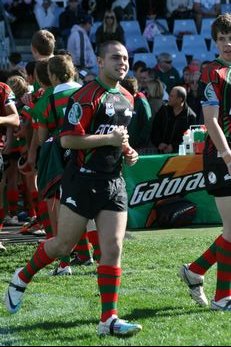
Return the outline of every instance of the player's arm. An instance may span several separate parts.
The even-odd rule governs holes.
[[[63,148],[78,149],[87,149],[99,147],[103,146],[107,146],[122,147],[122,146],[127,144],[129,136],[126,129],[121,129],[118,127],[112,132],[108,134],[96,134],[88,135],[90,134],[80,135],[65,135],[61,137],[61,145]]]
[[[1,116],[0,114],[0,125],[9,126],[13,126],[18,127],[20,124],[19,115],[16,107],[14,103],[12,102],[6,105],[5,106],[5,111],[6,115],[5,116]]]

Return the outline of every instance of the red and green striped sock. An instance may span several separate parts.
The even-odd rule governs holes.
[[[44,200],[39,202],[39,207],[37,213],[37,217],[40,224],[42,224],[43,227],[46,233],[46,238],[48,239],[52,237],[53,237],[53,232],[49,216],[48,209],[46,201],[45,202]]]
[[[87,235],[90,243],[92,244],[93,248],[93,259],[96,260],[97,263],[99,263],[101,255],[101,253],[99,243],[98,234],[97,230],[91,230],[87,232]]]
[[[215,301],[217,301],[227,297],[231,298],[231,242],[227,242],[222,236],[217,245],[217,283],[216,288]]]
[[[114,266],[103,265],[99,265],[97,269],[98,279],[98,285],[101,298],[102,311],[101,316],[101,321],[104,322],[114,314],[117,315],[118,292],[120,287],[122,270],[118,267]]]
[[[77,251],[79,256],[80,260],[85,261],[91,258],[91,254],[90,252],[91,246],[88,239],[87,233],[85,232],[82,236],[78,243],[75,247],[75,251]]]
[[[8,210],[11,216],[13,216],[17,215],[18,207],[19,194],[18,190],[8,190],[7,192]]]
[[[204,275],[208,270],[211,267],[215,264],[217,260],[216,253],[217,245],[222,237],[222,235],[220,235],[208,249],[200,256],[197,260],[190,264],[189,269],[190,270],[195,273],[202,275]]]
[[[49,258],[44,249],[45,242],[41,242],[31,259],[23,269],[18,274],[20,279],[26,283],[29,283],[37,272],[46,266],[54,261],[56,259],[53,259]]]

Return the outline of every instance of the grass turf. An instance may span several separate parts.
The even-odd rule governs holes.
[[[231,316],[229,312],[215,312],[207,308],[201,308],[194,303],[188,295],[186,286],[177,277],[179,266],[196,258],[212,243],[215,237],[221,233],[221,227],[195,227],[184,229],[137,231],[127,232],[125,241],[122,265],[123,269],[123,274],[118,308],[121,318],[139,322],[143,325],[143,330],[136,336],[124,339],[113,337],[99,338],[96,333],[96,328],[99,320],[100,304],[96,279],[96,266],[78,267],[73,267],[73,276],[63,277],[49,277],[49,273],[55,266],[51,265],[37,274],[26,291],[21,310],[16,315],[10,315],[6,310],[3,303],[0,304],[0,346],[7,346],[134,346],[230,346],[231,342],[230,333]],[[24,265],[31,256],[37,245],[31,244],[8,244],[6,253],[0,254],[0,288],[2,300],[9,281],[15,269],[20,266]],[[205,290],[209,299],[213,298],[216,282],[216,265],[206,274]]]

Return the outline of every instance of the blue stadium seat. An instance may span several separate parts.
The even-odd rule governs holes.
[[[198,52],[196,51],[193,55],[192,59],[193,57],[193,59],[197,59],[201,61],[202,62],[207,60],[212,61],[215,59],[215,54],[212,52],[208,51],[204,53],[205,52]]]
[[[160,53],[166,52],[167,53],[177,53],[179,52],[176,40],[176,37],[173,35],[159,35],[154,38],[153,51],[154,54],[157,55]]]
[[[219,54],[216,44],[214,40],[211,40],[211,43],[210,50],[208,50],[216,55],[218,55]]]
[[[133,64],[137,61],[144,61],[146,63],[147,67],[153,68],[156,64],[157,63],[156,58],[156,56],[152,53],[135,53],[133,59]]]
[[[128,37],[129,36],[125,36],[126,45],[127,51],[128,49],[129,56],[133,56],[136,53],[141,53],[150,52],[148,44],[146,38],[145,38],[140,34],[141,35],[136,35]]]
[[[184,53],[183,52],[180,52],[176,53],[172,53],[172,66],[176,68],[181,76],[182,76],[183,70],[184,67],[188,65],[186,57]]]
[[[221,14],[228,13],[230,13],[231,11],[231,4],[230,3],[228,4],[221,4]]]
[[[131,35],[138,36],[138,35],[142,35],[139,23],[137,20],[130,20],[126,21],[120,21],[120,24],[124,30],[125,36],[126,37],[127,35],[127,37]]]
[[[194,35],[198,34],[195,22],[193,19],[175,19],[174,21],[173,30],[173,34],[177,36],[182,36],[187,34],[190,35]]]
[[[207,51],[207,46],[204,38],[200,35],[184,35],[182,39],[182,47],[181,51],[186,55],[192,55],[196,52],[206,53],[208,50]]]
[[[200,35],[204,37],[205,38],[211,38],[211,26],[213,22],[216,19],[214,18],[202,18],[201,30]]]

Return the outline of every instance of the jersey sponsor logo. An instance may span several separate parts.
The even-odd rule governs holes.
[[[110,133],[114,131],[114,129],[118,128],[118,126],[116,125],[105,124],[101,124],[96,131],[95,134],[106,134]]]
[[[209,172],[208,175],[208,179],[211,184],[216,184],[217,180],[217,178],[214,172]]]
[[[73,205],[73,206],[77,207],[77,205],[75,201],[75,199],[74,201],[71,197],[67,197],[69,198],[66,198],[66,203],[69,204]]]
[[[132,111],[127,108],[124,112],[124,115],[128,117],[132,117]]]
[[[72,106],[68,114],[68,122],[73,125],[77,125],[79,123],[82,116],[82,109],[81,105],[77,102],[75,102]]]
[[[105,113],[110,117],[112,117],[115,113],[115,111],[113,103],[106,103],[106,109]]]

